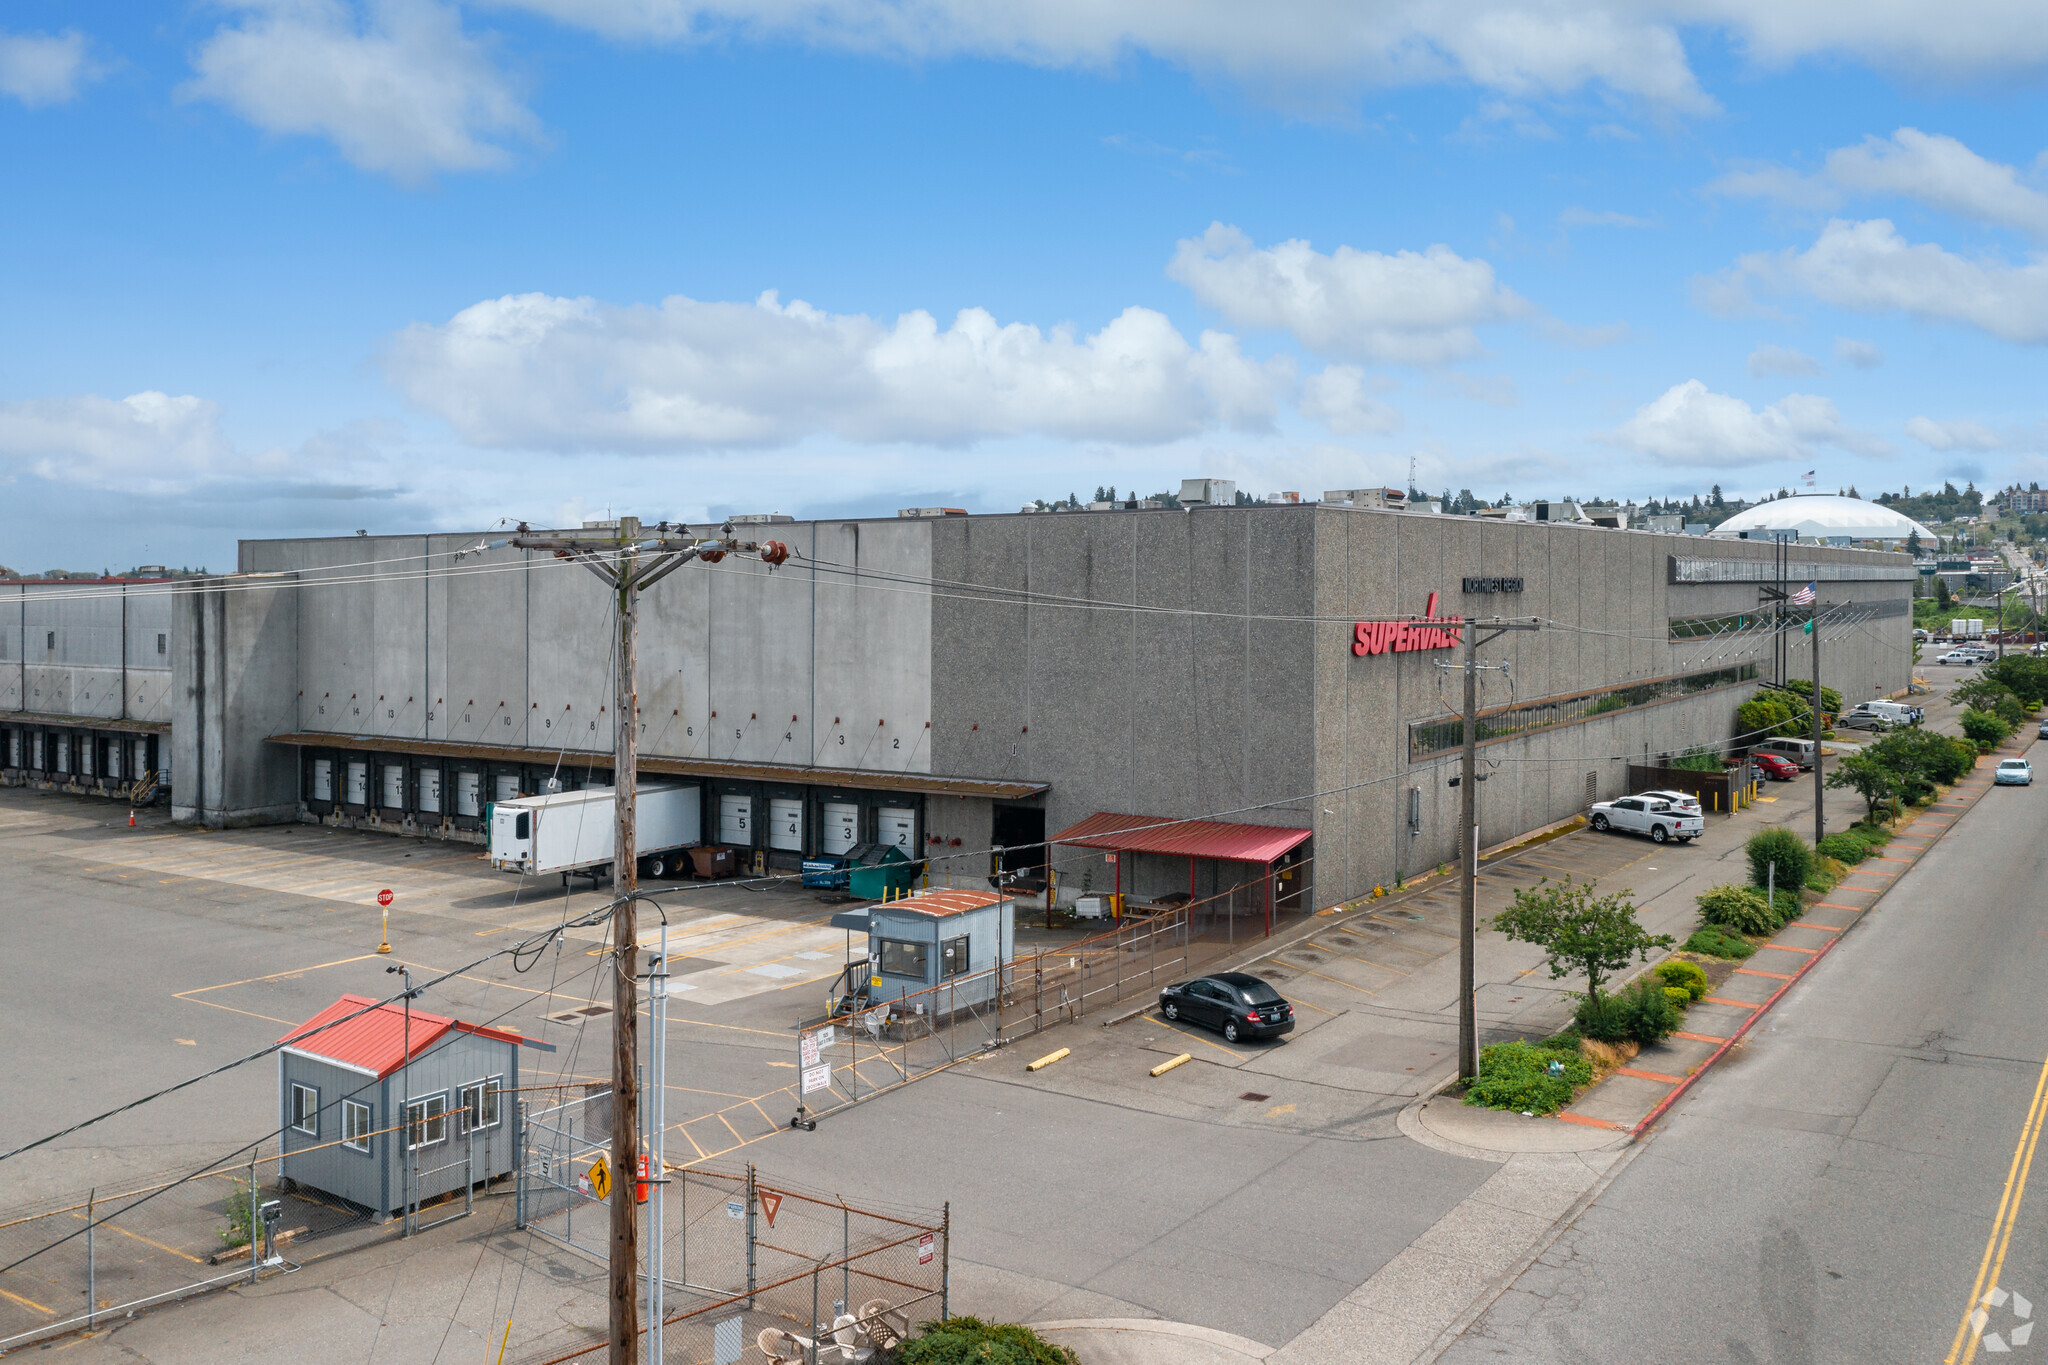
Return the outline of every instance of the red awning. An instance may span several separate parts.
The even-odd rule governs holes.
[[[1052,836],[1048,842],[1123,852],[1135,852],[1263,864],[1273,862],[1311,837],[1313,831],[1306,829],[1099,812]]]
[[[369,1009],[376,1002],[366,996],[346,995],[280,1040],[297,1050],[383,1078],[405,1062],[407,1021],[402,1004],[388,1002]],[[517,1044],[529,1042],[522,1035],[508,1030],[467,1023],[414,1008],[410,1017],[411,1054],[416,1060],[447,1032],[458,1030]]]

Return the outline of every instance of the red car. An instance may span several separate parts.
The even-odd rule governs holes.
[[[1788,781],[1796,779],[1801,771],[1797,765],[1788,760],[1773,754],[1758,754],[1752,756],[1751,762],[1767,777],[1773,780]]]

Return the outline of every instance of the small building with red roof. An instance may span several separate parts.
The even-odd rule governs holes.
[[[519,1144],[513,1098],[519,1091],[522,1048],[554,1049],[507,1028],[477,1024],[361,995],[345,995],[280,1039],[280,1129],[283,1158],[280,1175],[298,1185],[359,1205],[381,1218],[413,1205],[509,1174],[516,1166]]]

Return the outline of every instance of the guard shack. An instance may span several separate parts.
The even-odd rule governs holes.
[[[478,1185],[515,1171],[518,1153],[514,1097],[519,1093],[521,1048],[555,1049],[511,1031],[470,1023],[356,995],[346,995],[281,1039],[279,1099],[283,1154],[279,1174],[297,1185],[348,1201],[383,1217],[463,1188],[465,1172]]]
[[[868,1000],[872,1005],[901,1000],[944,1014],[961,1007],[980,1004],[994,998],[998,976],[994,969],[1008,964],[1015,955],[1015,902],[990,891],[938,888],[836,916],[833,923],[853,928],[864,917],[868,939]],[[953,990],[934,989],[958,982]]]

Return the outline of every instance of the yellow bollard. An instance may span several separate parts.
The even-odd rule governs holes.
[[[1191,1060],[1191,1054],[1183,1053],[1149,1070],[1149,1075],[1155,1078]]]
[[[1069,1055],[1071,1049],[1063,1047],[1054,1052],[1046,1055],[1028,1064],[1026,1069],[1031,1072],[1035,1072]]]

